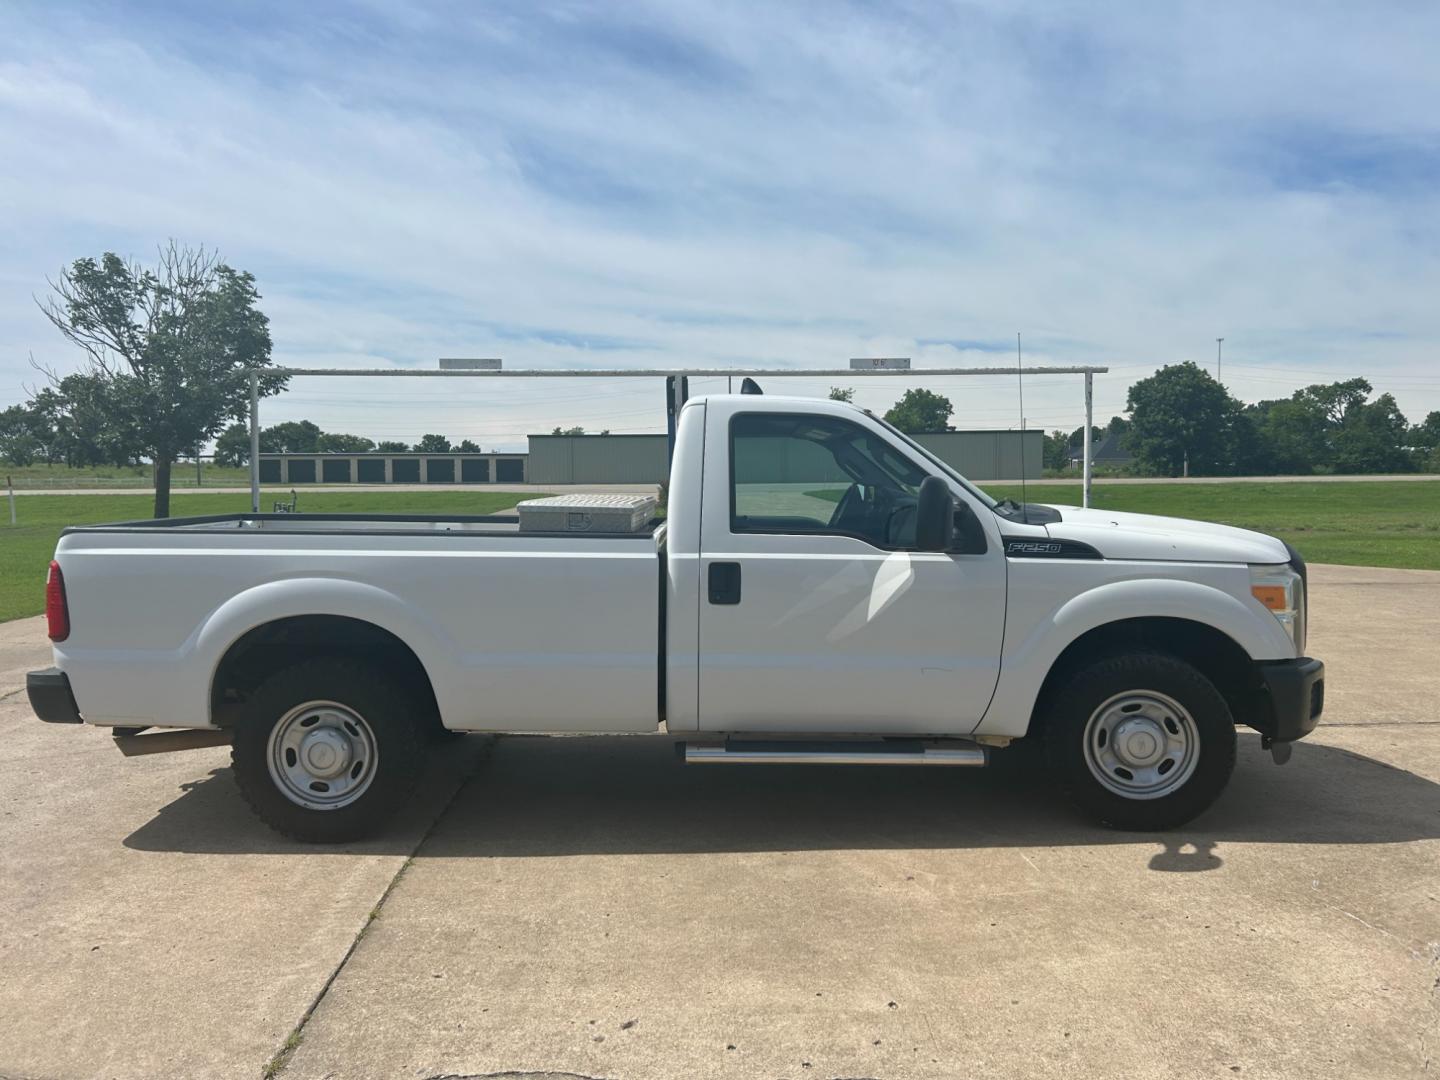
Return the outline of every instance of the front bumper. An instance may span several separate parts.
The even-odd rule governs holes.
[[[1292,660],[1261,662],[1257,667],[1266,689],[1270,704],[1271,723],[1261,730],[1270,742],[1288,742],[1300,739],[1312,732],[1318,723],[1324,707],[1324,663],[1317,659],[1302,657]]]
[[[53,667],[44,670],[28,672],[26,683],[27,693],[32,708],[41,721],[49,723],[78,724],[82,722],[66,673]]]

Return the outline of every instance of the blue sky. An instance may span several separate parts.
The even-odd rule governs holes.
[[[9,4],[0,9],[0,406],[24,399],[33,358],[63,371],[78,364],[31,299],[67,260],[111,250],[145,260],[167,238],[209,245],[257,276],[281,364],[433,367],[438,355],[503,356],[511,367],[841,366],[850,355],[910,355],[917,366],[993,365],[1021,330],[1029,363],[1110,363],[1095,389],[1100,420],[1123,408],[1126,385],[1160,364],[1190,359],[1213,366],[1216,336],[1225,336],[1225,383],[1244,400],[1287,395],[1296,386],[1364,373],[1416,421],[1440,403],[1440,82],[1440,8],[1430,4],[1088,4],[375,3]],[[330,429],[411,440],[430,430],[506,448],[556,424],[654,431],[662,422],[658,388],[641,384],[304,381],[265,408],[265,422],[308,416]],[[1018,419],[1012,379],[930,380],[955,401],[959,426],[1012,426]],[[1083,415],[1076,381],[1036,376],[1025,397],[1031,426],[1074,428]],[[902,384],[857,380],[862,405],[887,407]],[[787,379],[788,390],[823,393],[827,385]]]

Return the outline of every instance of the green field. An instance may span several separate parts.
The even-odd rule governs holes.
[[[1101,508],[1186,517],[1230,524],[1274,534],[1290,541],[1312,562],[1440,569],[1440,482],[1336,482],[1096,485],[1095,504]],[[43,611],[43,575],[61,528],[67,525],[149,517],[152,501],[149,493],[84,496],[19,496],[19,526],[0,525],[0,621]],[[314,512],[485,513],[508,507],[527,495],[459,489],[433,492],[373,492],[309,489],[300,491],[300,509]],[[176,516],[247,511],[248,491],[174,494],[171,502]],[[1077,505],[1081,496],[1079,486],[1035,485],[1028,491],[1030,501]],[[996,498],[1020,498],[1019,486],[986,486]],[[278,493],[267,491],[262,505],[267,508]]]
[[[68,525],[150,518],[153,506],[152,494],[29,495],[16,498],[18,525],[8,526],[8,508],[0,506],[5,524],[0,526],[0,621],[43,612],[45,572],[62,528]],[[447,513],[484,514],[511,507],[519,500],[547,493],[524,494],[458,489],[436,492],[382,492],[303,490],[298,496],[301,511],[340,513],[362,512],[440,514]],[[172,494],[172,512],[177,516],[247,512],[250,506],[249,491]],[[261,506],[267,511],[276,497],[288,498],[288,493],[265,491]]]
[[[33,464],[26,466],[5,465],[0,470],[0,480],[10,477],[17,491],[75,488],[149,489],[153,483],[151,466],[97,466],[74,468],[63,465]],[[176,489],[192,487],[249,487],[249,469],[218,467],[207,461],[203,465],[198,485],[194,461],[176,463],[172,469],[172,487]]]
[[[1094,507],[1195,519],[1237,526],[1279,536],[1294,545],[1309,562],[1431,569],[1440,569],[1440,481],[1407,482],[1329,482],[1182,484],[1097,484],[1094,488]],[[1034,485],[1027,490],[1031,503],[1078,505],[1082,499],[1079,485]],[[981,485],[993,498],[1021,500],[1022,491],[1019,485]],[[815,490],[806,495],[838,502],[842,492],[837,490]]]
[[[1388,482],[1338,482],[1181,484],[1096,484],[1093,504],[1099,508],[1199,519],[1252,529],[1278,536],[1292,543],[1309,562],[1431,569],[1440,569],[1440,481]],[[1028,488],[1031,502],[1077,505],[1081,497],[1080,486],[1039,485]],[[1020,499],[1019,485],[983,485],[992,497]]]

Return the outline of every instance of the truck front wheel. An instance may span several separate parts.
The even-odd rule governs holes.
[[[308,842],[333,843],[357,839],[377,831],[408,795],[423,765],[425,740],[416,705],[404,688],[354,661],[341,658],[322,658],[303,662],[273,675],[254,692],[234,733],[231,765],[243,797],[266,824],[287,837]]]
[[[1051,695],[1044,736],[1050,764],[1075,803],[1105,825],[1130,830],[1161,830],[1183,825],[1212,804],[1227,784],[1236,760],[1235,722],[1224,697],[1200,671],[1178,658],[1163,653],[1135,652],[1107,657],[1077,669]]]

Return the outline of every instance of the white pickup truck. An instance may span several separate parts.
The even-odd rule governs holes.
[[[46,600],[56,667],[28,676],[29,699],[42,721],[108,726],[127,753],[231,743],[235,780],[261,819],[286,835],[312,841],[345,841],[376,830],[417,781],[428,736],[444,732],[651,733],[682,743],[687,762],[974,766],[1018,738],[1043,739],[1048,764],[1078,804],[1104,824],[1137,829],[1173,828],[1208,807],[1226,785],[1235,761],[1237,723],[1257,729],[1279,763],[1316,724],[1323,704],[1323,664],[1305,656],[1306,572],[1298,553],[1276,538],[1230,527],[1093,509],[997,503],[881,419],[845,403],[747,394],[692,398],[678,416],[666,518],[635,535],[526,531],[502,517],[248,514],[68,528],[51,564]]]

